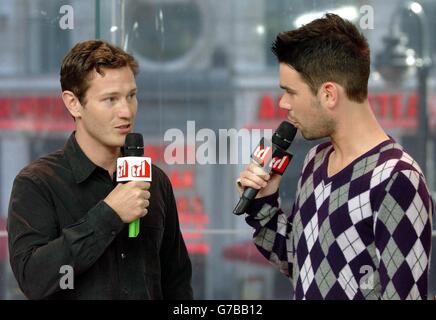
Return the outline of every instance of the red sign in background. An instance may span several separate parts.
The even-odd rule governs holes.
[[[74,122],[65,107],[61,98],[56,96],[5,96],[0,98],[0,130],[42,132],[68,132],[74,130]],[[166,171],[173,185],[182,229],[196,231],[183,233],[190,253],[198,253],[205,254],[210,250],[202,232],[206,228],[209,221],[204,209],[203,200],[196,190],[194,169],[187,169],[175,166]],[[376,116],[385,129],[400,129],[406,132],[415,130],[417,126],[418,98],[415,94],[405,93],[382,92],[370,94],[368,98]],[[287,111],[279,108],[279,101],[281,97],[274,94],[265,94],[260,97],[257,112],[256,123],[247,124],[245,128],[275,128],[280,120],[286,119]],[[146,145],[144,154],[152,158],[155,163],[164,165],[163,156],[166,145]],[[428,107],[429,125],[432,129],[436,126],[436,97],[430,97]],[[184,154],[193,150],[193,146],[185,147]]]
[[[69,132],[75,129],[74,122],[65,107],[61,98],[49,96],[39,96],[17,97],[0,97],[0,130],[15,131],[48,132]],[[195,183],[195,169],[184,169],[176,166],[166,171],[172,183],[174,191],[182,229],[191,230],[191,232],[184,232],[184,236],[189,253],[205,254],[209,251],[209,247],[201,231],[205,229],[208,223],[208,217],[204,210],[202,197],[197,193]],[[163,157],[166,145],[145,145],[144,155],[152,158],[154,163],[164,166],[165,164]],[[193,150],[185,146],[184,155]],[[0,241],[0,255],[3,250],[2,243],[5,241]]]
[[[44,96],[29,96],[27,97],[0,97],[0,129],[20,130],[39,131],[70,131],[74,129],[74,122],[65,107],[60,97]]]
[[[368,96],[369,102],[377,118],[380,122],[383,128],[388,129],[416,129],[417,125],[418,98],[415,94],[397,93],[373,93]],[[257,128],[268,127],[273,122],[286,119],[288,111],[279,107],[279,103],[281,96],[277,96],[266,94],[260,97],[257,113],[257,119],[258,123],[248,124],[246,128]],[[428,107],[429,125],[432,129],[436,126],[436,97],[430,97],[428,101]]]

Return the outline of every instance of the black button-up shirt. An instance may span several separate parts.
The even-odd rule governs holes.
[[[91,162],[79,147],[73,133],[64,148],[37,160],[22,170],[15,179],[10,200],[8,222],[10,260],[13,271],[24,294],[32,299],[192,299],[191,277],[192,267],[180,230],[175,200],[169,179],[157,166],[152,167],[151,197],[147,215],[140,220],[140,232],[137,238],[128,238],[128,225],[123,223],[115,211],[102,200],[116,187],[107,171]],[[64,288],[59,282],[68,283],[67,274],[61,266],[71,266],[73,271],[73,289]]]

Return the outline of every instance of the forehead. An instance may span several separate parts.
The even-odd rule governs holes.
[[[89,89],[101,91],[119,91],[130,90],[136,86],[136,83],[134,75],[130,68],[126,66],[121,68],[112,69],[108,68],[101,68],[102,74],[100,74],[94,69],[90,74],[88,79]]]
[[[291,85],[292,84],[297,85],[304,82],[300,75],[295,69],[288,65],[284,63],[280,63],[279,67],[279,71],[281,84],[287,85]]]

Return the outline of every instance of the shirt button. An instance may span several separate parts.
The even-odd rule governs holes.
[[[121,291],[123,291],[123,294],[127,295],[128,293],[128,292],[127,288],[125,288]]]
[[[121,253],[121,258],[124,259],[126,258],[126,254],[125,253]]]
[[[112,231],[111,233],[114,237],[116,235],[116,231]]]

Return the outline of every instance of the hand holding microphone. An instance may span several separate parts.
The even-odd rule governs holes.
[[[238,191],[241,197],[246,187],[252,188],[258,190],[257,194],[254,198],[259,198],[267,196],[273,194],[278,190],[282,175],[268,174],[260,165],[253,161],[252,163],[248,164],[245,168],[240,174],[236,184]]]
[[[131,181],[124,184],[118,184],[115,188],[104,200],[119,216],[124,223],[129,223],[138,219],[144,216],[148,213],[147,209],[149,205],[150,191],[149,193],[150,183],[142,181]]]
[[[129,223],[129,237],[136,237],[139,233],[139,218],[145,216],[148,212],[150,193],[148,190],[152,179],[151,174],[151,158],[143,157],[144,147],[142,135],[137,133],[129,133],[126,137],[124,149],[124,156],[117,159],[117,182],[121,182],[106,198],[104,201],[115,210],[124,223]]]
[[[241,195],[240,199],[232,213],[239,215],[245,213],[250,204],[253,199],[271,194],[277,191],[282,175],[293,157],[286,150],[291,144],[296,134],[297,130],[290,122],[283,121],[274,133],[271,142],[264,138],[262,138],[259,144],[251,156],[253,160],[241,173],[237,181],[237,186]]]

